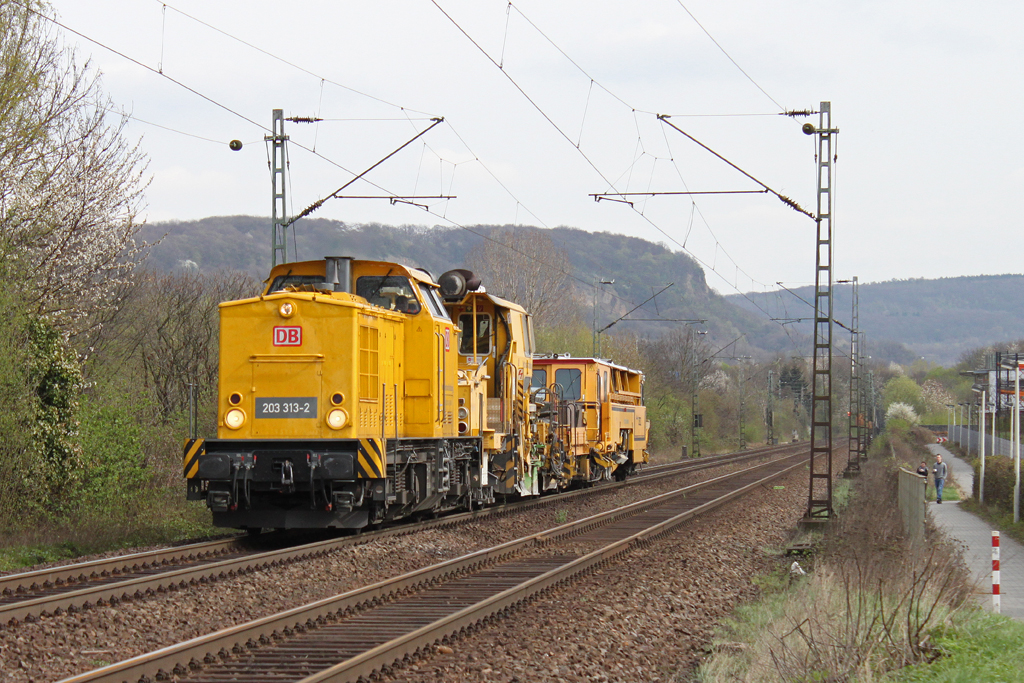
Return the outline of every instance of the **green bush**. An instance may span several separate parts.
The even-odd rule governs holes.
[[[990,507],[996,507],[1005,511],[1011,511],[1013,507],[1013,496],[1015,481],[1015,475],[1012,458],[1004,456],[990,456],[985,458],[985,504]],[[980,468],[981,460],[977,458],[974,462],[974,478],[972,494],[975,500],[979,500],[979,489],[981,478]]]

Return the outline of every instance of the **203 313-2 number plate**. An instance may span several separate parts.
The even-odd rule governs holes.
[[[255,398],[255,418],[317,418],[317,397],[285,397],[275,398]]]

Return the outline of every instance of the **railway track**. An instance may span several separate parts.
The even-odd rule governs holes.
[[[795,449],[807,449],[803,444],[785,445],[715,456],[649,468],[628,480],[553,496],[546,496],[420,522],[365,532],[360,534],[283,547],[254,546],[253,540],[242,536],[103,559],[0,577],[0,624],[14,624],[43,615],[75,611],[97,605],[112,604],[153,594],[325,555],[344,547],[365,543],[388,536],[411,534],[425,529],[450,526],[495,515],[516,513],[532,507],[561,503],[576,497],[593,495],[625,487],[711,468],[779,455]],[[280,546],[286,539],[271,534],[265,544]]]
[[[129,683],[176,678],[201,683],[301,681],[307,683],[354,681],[384,671],[450,639],[488,623],[524,603],[614,561],[638,545],[647,544],[699,514],[719,506],[806,465],[806,454],[801,452],[660,495],[336,596],[208,635],[67,679],[63,683]]]

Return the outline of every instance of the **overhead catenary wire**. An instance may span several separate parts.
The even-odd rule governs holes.
[[[508,72],[501,64],[497,61],[456,21],[454,17],[441,6],[437,0],[429,0],[454,27],[489,61],[493,64],[512,85],[549,124],[568,142],[577,150],[588,164],[608,185],[610,189],[615,189],[615,185],[596,164],[551,117]],[[705,267],[710,265],[684,246],[674,237],[642,212],[631,205],[632,209],[638,213],[654,228]],[[593,78],[545,34],[537,28],[538,32],[588,78]],[[596,85],[633,111],[644,111],[634,107],[594,79]],[[710,269],[732,288],[749,300],[748,296],[717,271],[712,265]],[[532,26],[536,27],[517,7],[516,9]],[[752,302],[760,310],[770,317],[756,302]],[[716,252],[721,247],[720,243],[716,240]],[[643,112],[656,116],[655,112]],[[738,266],[730,256],[729,260]],[[744,272],[754,283],[754,279]]]
[[[203,26],[283,64],[296,69],[325,82],[353,93],[403,111],[410,111],[430,117],[437,115],[405,107],[325,77],[268,51],[267,50],[242,39],[218,27],[208,23],[160,0],[153,0],[163,6]]]
[[[246,116],[240,112],[214,99],[178,80],[150,67],[138,60],[131,57],[124,53],[85,35],[50,17],[47,17],[38,12],[34,12],[38,15],[69,32],[74,34],[105,49],[134,64],[168,79],[171,82],[188,91],[206,101],[232,114],[264,131],[268,131],[267,127]],[[324,160],[336,167],[344,171],[353,175],[353,182],[358,179],[362,179],[371,185],[387,193],[387,190],[379,185],[370,181],[363,177],[365,173],[361,174],[357,174],[331,159],[313,149],[299,143],[293,141],[299,148],[303,149]],[[536,219],[543,224],[534,212],[530,211],[519,199],[515,198],[515,196],[509,189],[474,153],[474,160],[481,164],[492,178],[507,192],[515,199],[517,210],[521,206],[531,214]],[[427,207],[424,206],[423,208],[431,212],[432,214],[450,222],[454,225],[463,229],[468,229],[467,227],[449,219],[444,215],[431,210]],[[494,240],[478,232],[469,229],[470,232],[474,232],[485,239],[489,240],[508,248],[508,246],[498,240]],[[407,120],[414,120],[414,117],[408,116],[408,111],[417,111],[411,109],[401,108]],[[453,132],[468,149],[470,148],[461,135],[460,135],[452,128]],[[580,284],[590,286],[590,283],[578,279],[570,275],[571,278],[580,282]],[[629,303],[633,303],[627,300],[617,296],[615,298]],[[542,263],[544,262],[537,259],[532,259]],[[599,83],[597,85],[603,88]],[[381,98],[372,98],[376,100]],[[177,133],[182,131],[173,131]],[[663,232],[667,236],[672,237]],[[302,67],[295,67],[301,69],[301,68]]]
[[[178,80],[158,71],[142,62],[104,43],[70,27],[52,17],[47,16],[38,11],[26,6],[17,0],[11,1],[45,20],[126,60],[166,79],[185,90],[249,123],[266,132],[273,132],[268,127],[223,104]],[[358,174],[346,168],[332,159],[293,140],[293,144],[334,166],[354,176],[353,180],[360,179],[390,195],[396,195],[383,187],[363,177],[367,171]],[[433,211],[427,206],[416,205],[437,217],[448,222],[454,226],[477,235],[484,239],[514,251],[519,251],[510,246],[448,218],[444,215]],[[582,285],[594,286],[584,280],[533,257],[523,252],[518,252],[522,255],[550,268],[554,268],[559,272]],[[510,195],[515,196],[471,150],[475,158],[485,169]],[[461,135],[448,123],[453,132],[463,143],[469,149]],[[614,298],[629,304],[633,302],[613,294]],[[406,117],[410,121],[419,119],[412,117]],[[536,215],[527,209],[531,215]],[[517,200],[517,205],[522,203]]]
[[[682,0],[676,0],[682,8],[726,57],[756,88],[777,106],[783,112],[786,108],[782,105],[758,84],[735,60],[683,3]]]

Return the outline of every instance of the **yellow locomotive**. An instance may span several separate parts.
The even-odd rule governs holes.
[[[448,271],[435,282],[426,271],[393,263],[332,257],[322,260],[275,266],[260,297],[221,303],[217,439],[187,440],[183,459],[188,499],[206,501],[216,526],[243,528],[359,528],[412,516],[490,504],[498,496],[533,495],[630,471],[641,459],[647,426],[639,398],[641,375],[604,362],[594,364],[607,389],[588,401],[564,396],[537,402],[532,320],[521,306],[486,293],[469,271]],[[566,440],[566,417],[588,425]]]

